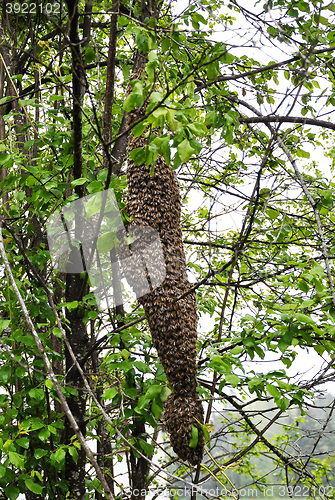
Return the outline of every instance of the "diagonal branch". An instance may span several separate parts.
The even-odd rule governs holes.
[[[289,64],[302,59],[302,55],[299,54],[281,62],[275,63],[238,74],[230,75],[225,75],[219,76],[211,81],[202,84],[197,87],[193,92],[198,92],[212,85],[225,81],[237,80],[245,77],[257,75],[264,72],[273,70]],[[335,46],[315,50],[311,53],[314,55],[335,51]]]
[[[50,379],[53,383],[58,396],[62,404],[63,408],[72,428],[91,463],[95,469],[99,479],[109,500],[115,500],[110,490],[102,472],[96,461],[93,454],[82,433],[79,428],[78,424],[73,415],[66,400],[50,363],[48,356],[35,328],[23,299],[14,279],[6,253],[2,234],[3,220],[1,217],[0,222],[0,251],[7,274],[23,313],[27,324],[31,332],[36,344],[41,357],[43,361]]]

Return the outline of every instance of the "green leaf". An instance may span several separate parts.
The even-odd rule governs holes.
[[[266,211],[267,215],[269,216],[271,220],[275,220],[280,214],[279,212],[270,208],[269,207]]]
[[[38,173],[38,169],[35,167],[31,165],[26,165],[25,167],[27,171],[36,176]]]
[[[129,155],[129,159],[134,161],[135,165],[138,166],[139,166],[145,163],[146,159],[146,149],[144,148],[134,148]]]
[[[227,52],[225,53],[224,53],[221,59],[223,59],[221,60],[227,64],[231,64],[236,59],[234,55],[228,52]]]
[[[166,117],[167,123],[169,127],[172,132],[175,132],[178,126],[178,122],[175,118],[175,110],[173,109],[168,109],[168,111]]]
[[[280,398],[282,399],[276,400],[276,402],[277,406],[283,411],[284,411],[289,407],[290,403],[290,401],[285,397]]]
[[[28,437],[24,437],[17,439],[15,442],[21,446],[22,447],[26,449],[30,448],[29,447],[29,442],[30,442]]]
[[[78,453],[76,449],[77,448],[71,447],[68,448],[69,453],[72,457],[75,463],[77,463],[78,459]]]
[[[117,393],[118,395],[118,392],[116,388],[115,387],[111,387],[111,388],[106,389],[103,394],[103,396],[102,396],[104,400],[112,400]]]
[[[236,355],[240,354],[245,350],[242,347],[236,346],[234,348],[230,350],[230,353],[234,355]]]
[[[150,456],[153,452],[153,446],[148,443],[142,439],[139,439],[139,443],[144,452],[147,456]]]
[[[240,382],[240,378],[234,374],[226,374],[225,377],[228,382],[235,388]]]
[[[49,97],[49,102],[59,101],[64,100],[64,96],[62,95],[58,95],[54,94]]]
[[[297,149],[296,153],[298,157],[302,158],[306,158],[309,159],[310,157],[310,153],[300,149]]]
[[[1,383],[6,384],[8,381],[11,375],[11,370],[10,366],[4,366],[0,368],[0,382],[3,382]]]
[[[133,399],[136,399],[138,395],[138,391],[136,387],[130,387],[124,391],[126,396],[127,396]]]
[[[320,23],[326,26],[330,25],[329,24],[329,23],[328,19],[322,16],[318,16],[318,19]]]
[[[6,164],[10,158],[11,158],[9,154],[5,153],[1,153],[0,156],[0,165]]]
[[[325,350],[325,349],[326,348],[321,345],[318,345],[314,346],[315,351],[322,356]]]
[[[73,301],[69,303],[66,303],[66,306],[69,311],[73,310],[77,308],[79,304],[78,301]]]
[[[24,469],[24,457],[18,453],[9,451],[8,454],[9,459],[12,464],[19,469],[22,470]]]
[[[27,488],[31,491],[36,494],[41,495],[43,491],[43,486],[40,485],[34,482],[31,478],[27,478],[26,480],[25,478],[25,484]]]
[[[212,80],[216,78],[220,73],[219,65],[219,61],[217,60],[207,66],[207,75],[209,80]]]
[[[155,429],[157,428],[157,423],[151,413],[143,409],[140,414],[144,416],[147,423]]]
[[[100,253],[109,253],[112,249],[116,247],[118,243],[115,232],[109,232],[103,234],[99,236],[97,243],[97,248]]]
[[[299,280],[297,283],[298,288],[306,293],[308,292],[309,288],[308,284],[303,280]]]
[[[87,63],[88,64],[96,60],[96,53],[94,48],[90,46],[87,46],[85,50],[85,57],[84,55],[85,63]]]
[[[66,452],[64,448],[60,448],[53,454],[53,458],[54,458],[56,462],[60,463],[61,462],[65,459]]]
[[[133,88],[133,90],[131,94],[126,98],[123,105],[123,109],[128,112],[132,111],[134,108],[142,106],[142,105],[144,101],[143,90],[143,86],[141,82],[136,82]]]
[[[12,96],[7,96],[0,99],[0,105],[1,105],[7,102],[7,101],[12,99]]]
[[[142,395],[139,399],[138,404],[135,410],[139,410],[140,411],[144,408],[146,407],[149,402],[149,401],[146,396],[147,395]]]
[[[147,364],[140,361],[137,361],[133,363],[136,368],[143,373],[151,373],[151,369],[150,368]]]
[[[88,311],[87,315],[90,319],[95,320],[98,316],[98,312],[96,311]]]
[[[44,425],[43,421],[39,418],[35,417],[33,417],[28,420],[22,422],[22,427],[26,429],[31,428],[32,430],[36,430],[39,429],[44,426]]]
[[[206,425],[202,425],[202,430],[203,432],[206,445],[210,448],[210,435]]]
[[[190,140],[190,144],[191,146],[195,151],[196,156],[198,154],[199,154],[202,149],[202,145],[195,139],[194,138]]]
[[[88,180],[87,178],[79,178],[71,182],[71,187],[73,188],[79,185],[81,185],[85,184]]]
[[[202,135],[204,129],[202,124],[197,122],[195,122],[187,125],[187,128],[193,133],[197,135]]]
[[[97,180],[92,182],[87,186],[87,190],[90,194],[102,191],[103,187],[103,185],[99,180],[98,182]]]
[[[15,370],[15,374],[18,378],[22,378],[24,377],[26,373],[26,369],[25,368],[21,366],[17,366]]]
[[[151,93],[150,97],[149,102],[154,105],[163,100],[163,94],[164,93],[155,91]]]
[[[13,441],[9,439],[7,439],[3,445],[3,450],[7,452],[8,451],[12,448]]]
[[[165,136],[161,137],[158,137],[152,142],[157,146],[159,154],[163,156],[166,163],[168,166],[170,163],[170,146],[169,142],[170,140],[170,136]]]
[[[24,144],[24,151],[27,152],[28,152],[33,145],[35,141],[33,138],[32,140],[26,141]]]
[[[160,394],[161,401],[164,402],[166,401],[169,396],[172,392],[170,388],[168,386],[164,386]]]
[[[196,448],[198,443],[198,428],[193,425],[191,425],[191,438],[189,442],[189,447],[194,448]]]
[[[149,50],[149,38],[144,32],[140,31],[139,31],[136,37],[135,42],[140,52],[147,53]]]
[[[149,400],[151,400],[159,396],[162,390],[162,386],[161,385],[153,384],[148,389],[145,394],[145,397]]]
[[[142,135],[143,134],[145,130],[148,125],[146,121],[142,121],[135,126],[132,131],[134,137],[138,137]],[[138,148],[141,149],[143,148]]]
[[[156,420],[159,420],[162,410],[162,405],[158,403],[161,403],[161,401],[159,398],[155,398],[152,402],[151,408]]]
[[[207,113],[205,119],[205,125],[210,126],[215,126],[215,125],[217,121],[217,115],[215,111],[211,111]]]
[[[50,453],[49,452],[49,451],[39,448],[37,448],[34,453],[34,457],[38,460],[39,460],[44,456]]]
[[[37,401],[41,401],[44,399],[45,395],[45,394],[43,389],[36,388],[34,388],[30,390],[28,394],[29,394],[29,396]]]
[[[20,490],[18,487],[14,486],[10,486],[6,488],[4,490],[7,497],[11,500],[16,500],[20,494]]]
[[[28,106],[35,105],[36,103],[36,102],[35,98],[30,98],[32,99],[23,99],[25,100],[21,99],[19,100],[20,104],[20,105],[24,106]],[[22,80],[22,75],[21,78]]]
[[[30,175],[27,179],[26,181],[26,185],[30,188],[32,188],[35,184],[37,181],[35,177],[34,179],[34,177]]]
[[[53,390],[54,389],[54,385],[52,381],[53,380],[47,379],[45,381],[45,385],[49,390]]]
[[[295,319],[301,323],[304,323],[313,325],[314,323],[313,319],[309,316],[305,314],[299,313],[295,313]]]
[[[168,111],[167,108],[161,107],[160,107],[153,111],[152,115],[156,118],[161,117],[159,116],[164,116],[166,115]]]
[[[50,431],[46,428],[42,428],[38,434],[39,439],[43,442],[44,442],[48,439],[50,435]]]
[[[281,393],[280,392],[275,386],[271,384],[267,384],[266,387],[269,394],[275,399],[279,399],[281,397]]]
[[[178,146],[177,148],[178,152],[180,158],[183,163],[188,161],[191,157],[195,151],[191,146],[189,141],[186,139],[184,139]]]

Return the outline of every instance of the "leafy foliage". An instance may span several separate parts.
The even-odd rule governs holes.
[[[146,136],[148,145],[132,150],[131,159],[153,171],[159,154],[177,174],[184,203],[182,219],[189,277],[196,288],[200,329],[198,340],[198,393],[208,405],[205,435],[210,452],[221,468],[207,455],[204,468],[197,471],[194,481],[210,480],[233,492],[249,483],[261,488],[268,483],[267,472],[275,468],[278,484],[328,488],[327,495],[332,497],[333,449],[326,449],[322,435],[332,436],[333,402],[327,401],[327,415],[319,415],[313,444],[301,454],[296,446],[303,416],[315,413],[315,397],[334,376],[335,295],[334,286],[334,151],[332,114],[335,101],[333,65],[334,39],[334,5],[312,1],[274,0],[248,7],[234,0],[229,3],[199,0],[182,9],[176,4],[154,2],[155,13],[144,14],[139,2],[121,2],[114,59],[109,36],[115,4],[94,0],[90,16],[83,1],[78,3],[79,46],[67,26],[73,2],[52,3],[55,8],[46,14],[47,3],[37,13],[29,12],[33,4],[4,2],[0,32],[0,183],[4,246],[15,282],[61,387],[87,441],[96,445],[98,466],[115,496],[121,498],[124,487],[136,488],[135,471],[142,467],[142,487],[158,486],[156,471],[170,470],[163,488],[189,480],[189,468],[179,461],[173,470],[166,466],[172,458],[164,432],[162,407],[171,392],[135,296],[125,289],[123,307],[99,311],[89,283],[78,274],[79,286],[70,285],[69,278],[52,266],[46,235],[46,220],[60,207],[82,196],[113,188],[125,224],[130,220],[126,211],[126,156],[121,139],[130,134],[122,118],[139,112],[132,134],[136,137]],[[69,423],[68,416],[51,381],[2,262],[0,289],[0,409],[0,487],[6,498],[66,498],[77,495],[70,475],[83,477],[80,498],[103,498],[102,486],[95,469],[87,467],[86,453]],[[82,365],[91,394],[74,368],[61,329],[65,329],[69,342]],[[106,103],[111,106],[110,139],[106,140],[104,121]],[[261,476],[251,464],[262,456],[267,468]],[[143,57],[141,75],[132,79],[138,53]],[[118,481],[113,475],[119,463],[129,476]],[[107,95],[108,70],[114,75],[113,96]],[[227,411],[220,428],[211,426],[225,407]],[[198,429],[192,425],[191,449],[197,447]],[[99,249],[110,251],[115,247],[101,238]],[[227,466],[234,468],[234,486],[229,481]],[[80,340],[71,336],[80,322]],[[89,32],[85,31],[88,17],[93,22]],[[307,370],[316,362],[318,368],[310,374]],[[76,80],[82,87],[76,96]],[[101,413],[100,403],[110,419]]]

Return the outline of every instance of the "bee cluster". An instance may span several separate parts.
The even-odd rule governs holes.
[[[153,174],[145,164],[137,166],[132,160],[128,160],[127,176],[128,190],[127,210],[131,218],[131,224],[138,226],[150,226],[158,231],[162,245],[165,263],[165,279],[161,285],[139,299],[144,308],[154,344],[168,380],[174,390],[164,405],[164,420],[171,439],[171,445],[178,456],[194,465],[201,463],[204,447],[204,437],[201,425],[203,421],[203,409],[196,390],[197,383],[196,379],[197,371],[196,354],[197,326],[196,300],[194,291],[178,301],[173,300],[190,290],[186,269],[186,262],[182,239],[182,233],[180,220],[181,212],[180,192],[176,174],[166,163],[163,157],[158,155]],[[129,152],[136,148],[145,146],[148,141],[143,135],[136,138],[131,135],[128,147]],[[191,426],[198,428],[198,441],[195,449],[189,446],[192,434]],[[144,110],[145,106],[141,110],[133,110],[129,119],[131,124],[132,116],[138,118]],[[157,265],[157,274],[162,272]]]

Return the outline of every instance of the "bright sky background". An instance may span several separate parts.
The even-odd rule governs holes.
[[[216,31],[212,38],[218,41],[241,45],[241,35],[245,40],[248,47],[248,56],[253,56],[265,65],[272,61],[279,61],[292,56],[292,47],[282,45],[281,49],[286,49],[286,54],[281,50],[276,49],[273,45],[267,47],[260,43],[255,45],[253,50],[250,46],[250,26],[246,24],[243,16],[233,11],[228,11],[237,19],[232,28],[236,30],[236,37],[232,36],[231,28],[225,31],[223,24],[221,30]],[[298,381],[309,380],[320,371],[320,368],[326,364],[325,360],[313,350],[303,350],[297,347],[298,355],[290,368],[285,371],[290,376],[296,375]],[[310,160],[297,160],[298,167],[302,170],[306,164],[314,161],[318,164],[318,168],[323,171],[327,178],[331,179],[333,175],[330,168],[331,161],[324,156],[321,148],[316,148],[311,144],[305,144],[304,149],[310,153]],[[211,222],[211,229],[216,229],[220,234],[232,229],[240,229],[243,219],[242,209],[238,209],[238,214],[236,211],[222,215]],[[279,361],[274,361],[280,356],[267,352],[264,360],[259,359],[243,365],[248,369],[263,372],[286,367]],[[189,197],[189,211],[197,210],[201,205],[208,205],[208,200],[199,200],[199,194]],[[214,326],[214,320],[207,315],[201,317],[199,327],[202,332],[210,331]],[[190,2],[183,0],[174,5],[176,14],[180,14],[190,3],[194,4],[194,1]],[[335,382],[329,382],[321,386],[323,390],[335,395]],[[236,205],[236,198],[227,194],[222,194],[225,205]],[[257,13],[261,10],[260,2],[257,8],[253,8],[249,0],[242,0],[240,4]],[[283,75],[279,75],[280,89],[284,93],[288,84]],[[257,109],[260,107],[250,94],[243,98]],[[244,186],[244,194],[249,195],[253,186]],[[243,48],[231,50],[235,55],[240,55]],[[299,106],[297,105],[293,115],[299,115]],[[318,127],[310,126],[312,132],[318,132]],[[217,211],[222,213],[222,207],[217,203]],[[320,81],[321,88],[324,83]],[[226,8],[221,10],[226,12]],[[245,310],[245,314],[250,311]]]

